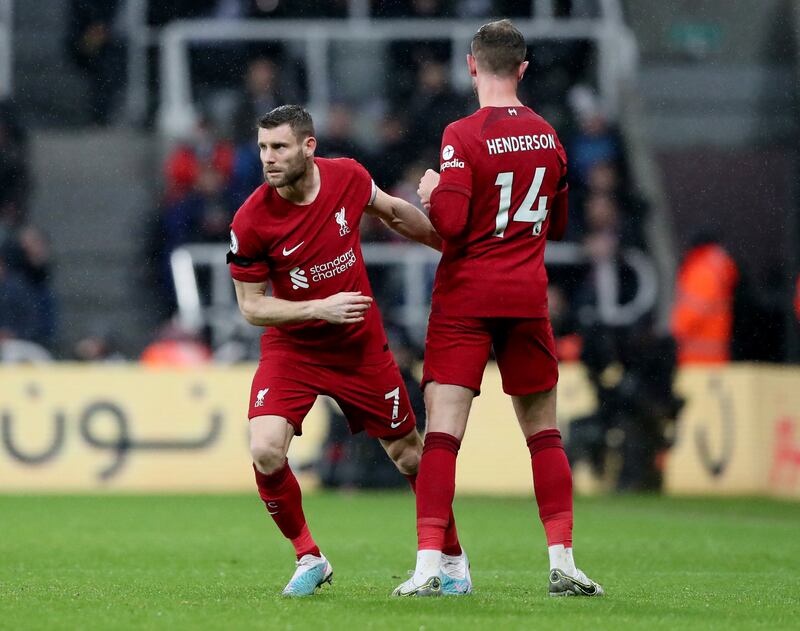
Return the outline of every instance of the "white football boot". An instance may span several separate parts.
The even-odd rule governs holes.
[[[601,585],[586,576],[585,573],[578,569],[574,575],[569,575],[559,569],[551,569],[549,576],[549,596],[553,597],[574,596],[603,596],[605,593]]]
[[[325,557],[306,554],[296,563],[297,567],[291,579],[283,590],[282,595],[293,597],[311,596],[325,583],[332,584],[333,572],[332,567]]]

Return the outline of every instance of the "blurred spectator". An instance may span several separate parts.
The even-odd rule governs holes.
[[[416,150],[410,141],[407,124],[399,113],[387,113],[381,121],[379,128],[379,137],[372,154],[368,159],[369,170],[375,179],[378,186],[385,190],[391,190],[403,174],[408,164],[418,157]],[[418,199],[413,202],[418,203]]]
[[[282,76],[278,65],[274,59],[266,56],[260,56],[253,59],[248,63],[245,78],[245,89],[240,102],[236,108],[233,128],[235,143],[245,142],[255,144],[256,121],[267,112],[282,104],[297,102],[299,95],[297,90],[287,78]]]
[[[7,102],[1,102],[0,107],[0,242],[3,238],[3,231],[12,226],[18,225],[24,219],[24,210],[28,191],[29,177],[26,156],[26,133],[20,122],[15,108]]]
[[[229,237],[229,225],[236,208],[229,201],[224,184],[224,175],[211,164],[206,163],[199,166],[199,171],[191,189],[171,201],[165,200],[152,223],[149,237],[148,258],[156,262],[157,275],[154,280],[164,315],[171,314],[175,307],[175,301],[170,256],[176,248],[189,243],[225,243]]]
[[[549,40],[545,42],[535,40],[528,43],[528,55],[529,67],[520,85],[520,99],[524,102],[535,104],[533,109],[546,118],[557,129],[571,161],[570,148],[567,142],[572,134],[568,124],[572,122],[566,98],[572,86],[584,79],[593,57],[592,52],[595,47],[586,40]]]
[[[733,319],[731,339],[731,361],[760,361],[778,363],[786,360],[787,342],[787,319],[786,282],[785,273],[780,265],[774,263],[765,267],[763,272],[757,280],[750,277],[751,271],[744,268],[740,275],[733,296]]]
[[[429,59],[422,62],[418,69],[416,88],[409,104],[411,127],[410,138],[420,150],[432,146],[434,155],[438,155],[439,143],[445,128],[450,122],[461,117],[464,111],[465,100],[450,87],[446,65],[442,62]]]
[[[251,132],[253,136],[249,143],[245,142],[240,143],[236,146],[234,161],[229,190],[229,194],[231,207],[235,209],[242,205],[247,198],[264,182],[263,169],[257,144],[257,136],[255,130]]]
[[[120,362],[127,361],[125,355],[121,353],[117,347],[115,336],[107,326],[102,326],[98,327],[94,327],[94,331],[83,337],[74,344],[72,352],[72,356],[75,360],[85,362]]]
[[[245,90],[234,110],[234,117],[232,126],[235,145],[230,185],[230,202],[236,209],[264,181],[257,143],[257,120],[273,108],[286,103],[299,102],[299,93],[294,84],[281,74],[279,66],[273,58],[262,55],[250,60],[245,77]]]
[[[0,364],[7,363],[40,363],[52,361],[52,357],[48,351],[36,343],[25,340],[17,339],[8,336],[7,330],[0,329]]]
[[[634,272],[621,257],[619,250],[619,236],[612,230],[596,230],[584,238],[584,246],[590,262],[590,266],[573,299],[574,312],[581,327],[586,327],[601,324],[620,327],[635,325],[640,314],[628,312],[618,308],[631,302],[635,296],[638,288],[637,278]]]
[[[599,161],[590,167],[585,187],[579,187],[570,192],[570,220],[568,224],[568,240],[580,240],[588,233],[594,232],[595,228],[591,223],[598,218],[586,217],[600,213],[615,215],[615,230],[619,231],[621,243],[626,246],[644,248],[643,225],[646,208],[644,202],[627,190],[616,165],[607,161]]]
[[[458,18],[480,18],[492,15],[492,0],[454,0],[454,12]],[[510,14],[499,11],[497,13],[511,18]]]
[[[800,275],[798,275],[795,285],[793,304],[794,310],[794,314],[798,322],[800,323]]]
[[[578,331],[577,322],[572,314],[566,294],[559,285],[549,283],[547,291],[549,314],[556,346],[556,353],[558,361],[579,361],[583,344],[582,338]]]
[[[351,158],[363,163],[365,162],[363,149],[353,138],[353,111],[343,103],[331,105],[329,109],[325,133],[318,136],[318,149],[317,153],[320,157],[331,158],[344,157]]]
[[[23,280],[33,308],[26,316],[28,320],[25,338],[49,348],[53,348],[57,326],[56,299],[52,286],[51,275],[52,256],[49,243],[44,233],[33,225],[26,225],[18,230],[2,244],[1,254],[9,268]]]
[[[621,135],[610,124],[596,95],[585,86],[578,85],[572,88],[569,93],[569,101],[580,128],[568,141],[567,152],[569,157],[571,186],[582,187],[586,186],[591,168],[599,162],[608,162],[615,165],[625,177],[624,160],[624,149]]]
[[[672,331],[678,346],[678,360],[679,364],[721,364],[730,361],[733,323],[734,293],[739,280],[739,271],[733,259],[712,233],[702,233],[695,237],[678,270],[675,292],[675,301],[672,312]]]
[[[21,274],[11,269],[4,260],[0,257],[0,335],[4,339],[17,339],[34,341],[41,328],[37,313],[37,306],[34,296],[34,289]]]
[[[187,367],[205,364],[211,361],[211,350],[198,337],[183,329],[176,320],[170,320],[162,326],[156,339],[145,348],[140,358],[142,364],[149,367]]]
[[[219,136],[216,129],[206,117],[199,122],[193,138],[175,148],[165,163],[165,192],[157,210],[153,213],[146,229],[146,257],[152,263],[147,267],[152,276],[150,280],[156,290],[161,313],[165,318],[175,310],[175,300],[170,263],[170,256],[177,247],[191,242],[224,242],[228,240],[230,219],[238,206],[232,194],[234,178],[235,154],[232,144]]]
[[[596,392],[597,408],[593,414],[574,420],[570,425],[569,439],[565,447],[571,466],[580,461],[589,461],[597,475],[604,475],[609,454],[615,456],[621,462],[615,485],[618,491],[661,490],[663,452],[670,446],[674,423],[684,402],[675,396],[672,388],[676,367],[675,345],[672,338],[658,335],[647,323],[633,327],[617,328],[594,326],[585,330],[583,350],[581,356],[591,385]]]
[[[203,116],[198,122],[192,137],[186,142],[179,144],[168,157],[165,164],[166,197],[168,201],[179,200],[192,191],[196,184],[203,165],[213,168],[223,179],[223,184],[227,185],[232,175],[235,155],[232,143],[226,139],[222,138],[208,117]]]
[[[114,98],[118,93],[123,82],[124,72],[124,64],[123,47],[114,33],[115,22],[121,18],[118,14],[122,11],[124,3],[114,0],[70,0],[70,23],[67,46],[73,61],[86,73],[90,85],[91,121],[98,124],[107,124]]]

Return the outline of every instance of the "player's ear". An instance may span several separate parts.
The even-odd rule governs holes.
[[[526,71],[529,64],[529,61],[525,61],[520,64],[520,66],[518,70],[518,81],[521,81]]]
[[[477,64],[475,58],[472,54],[467,54],[467,62],[469,73],[471,77],[476,77],[477,73]]]
[[[316,138],[314,136],[310,136],[305,139],[304,144],[304,153],[306,158],[310,158],[314,155],[317,144]]]

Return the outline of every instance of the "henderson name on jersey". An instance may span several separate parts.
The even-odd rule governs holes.
[[[566,223],[567,188],[566,179],[566,155],[555,131],[545,120],[527,107],[511,107],[486,107],[449,125],[444,132],[441,151],[440,180],[433,196],[442,192],[459,193],[470,200],[466,225],[457,238],[445,241],[442,258],[435,280],[432,309],[443,314],[470,317],[547,317],[547,276],[544,264],[546,238],[562,238]],[[442,220],[447,221],[448,205],[437,206],[434,200],[431,218],[435,226]]]

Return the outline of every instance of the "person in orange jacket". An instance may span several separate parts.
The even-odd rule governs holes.
[[[695,238],[678,271],[672,317],[672,331],[677,343],[679,364],[721,364],[730,361],[733,320],[734,291],[739,280],[739,271],[733,259],[717,240],[708,234]]]

